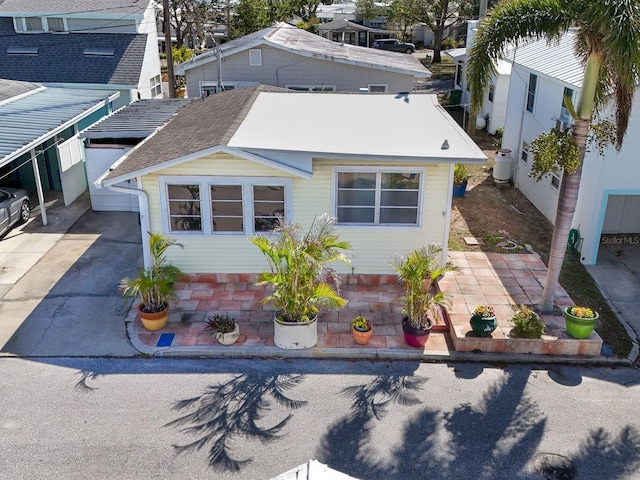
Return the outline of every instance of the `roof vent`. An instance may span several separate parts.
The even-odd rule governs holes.
[[[86,56],[114,56],[114,49],[112,48],[102,48],[90,47],[83,50],[83,54]]]
[[[37,55],[38,53],[39,47],[33,46],[34,47],[28,46],[11,46],[7,48],[7,54],[14,55]]]

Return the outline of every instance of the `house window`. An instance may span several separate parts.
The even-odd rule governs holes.
[[[418,225],[421,202],[422,185],[424,174],[424,170],[379,170],[339,168],[335,170],[335,210],[338,223],[345,224],[386,225],[394,224],[407,225]]]
[[[488,96],[488,100],[492,102],[494,101],[495,87],[495,85],[491,84],[489,87]]]
[[[166,231],[173,233],[186,232],[209,234],[250,234],[269,231],[275,227],[279,219],[290,217],[286,207],[292,203],[290,197],[292,189],[291,180],[287,179],[236,177],[191,177],[188,181],[174,177],[161,178],[163,204],[166,205],[165,225]]]
[[[462,62],[458,62],[456,68],[456,85],[457,85],[462,88],[463,82],[463,66]]]
[[[63,32],[66,30],[65,27],[64,20],[63,18],[47,17],[47,27],[48,31],[53,32]]]
[[[150,83],[151,97],[154,98],[160,95],[161,95],[162,91],[161,86],[161,79],[160,75],[158,75],[150,79]]]
[[[526,111],[532,113],[534,108],[535,99],[537,83],[537,76],[531,73],[529,77],[529,82],[527,96]]]
[[[386,84],[369,84],[368,87],[368,92],[371,93],[387,93],[388,87]]]
[[[551,173],[551,185],[554,189],[558,190],[560,186],[561,176],[561,172],[558,170]]]
[[[252,66],[262,66],[262,59],[261,50],[259,49],[250,49],[249,52],[249,65]]]
[[[522,146],[521,161],[525,162],[523,163],[528,163],[529,155],[529,144],[523,141]]]
[[[42,19],[41,17],[25,17],[26,25],[26,31],[29,32],[39,32],[44,31]]]
[[[285,88],[297,91],[318,92],[332,92],[336,90],[335,85],[286,85]]]
[[[168,184],[166,187],[167,194],[169,225],[170,232],[198,231],[202,231],[202,218],[200,196],[200,185],[196,184]]]
[[[561,102],[560,114],[556,122],[556,128],[562,131],[567,129],[571,123],[571,117],[568,109],[564,103],[564,99],[566,96],[569,100],[573,100],[573,90],[565,87],[563,92],[563,96]]]
[[[200,93],[201,97],[208,97],[209,95],[217,93],[217,82],[207,82],[199,81]],[[259,82],[222,82],[222,91],[257,85]]]

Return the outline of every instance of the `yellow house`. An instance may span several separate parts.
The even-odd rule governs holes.
[[[339,272],[363,275],[394,273],[385,260],[434,241],[446,247],[448,238],[454,163],[485,163],[485,155],[438,103],[435,95],[414,93],[393,95],[379,94],[300,93],[260,85],[225,92],[189,102],[165,126],[129,152],[96,181],[96,185],[139,195],[143,247],[147,232],[161,232],[179,241],[185,248],[169,250],[171,262],[190,274],[258,273],[267,267],[261,252],[247,239],[253,234],[269,231],[281,216],[307,227],[321,213],[329,213],[337,219],[339,235],[353,245],[350,266],[337,265]],[[125,180],[135,180],[133,190],[120,187]],[[144,250],[145,265],[149,254]]]

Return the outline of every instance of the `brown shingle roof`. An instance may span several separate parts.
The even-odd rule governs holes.
[[[156,133],[129,153],[125,159],[105,176],[104,180],[116,178],[214,147],[227,145],[230,140],[247,115],[260,92],[285,92],[295,94],[293,91],[264,85],[258,85],[253,87],[242,88],[223,92],[201,99],[193,100],[179,111],[162,130],[160,135]]]

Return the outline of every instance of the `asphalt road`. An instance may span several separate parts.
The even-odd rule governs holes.
[[[443,364],[343,362],[329,361],[120,359],[0,358],[0,395],[3,412],[0,423],[0,478],[5,479],[245,479],[268,479],[313,459],[360,479],[509,479],[542,479],[535,469],[541,454],[562,455],[578,475],[546,478],[613,479],[640,479],[640,429],[637,418],[637,400],[640,396],[640,371],[631,369],[585,369],[574,367],[552,367],[548,370],[519,366],[499,368],[478,364]]]

